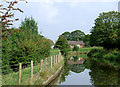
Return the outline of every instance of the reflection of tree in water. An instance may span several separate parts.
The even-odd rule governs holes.
[[[69,70],[70,72],[70,68],[68,67],[70,67],[68,63],[66,57],[64,60],[64,65],[63,70],[61,74],[61,79],[60,77],[59,83],[61,83],[65,81],[67,75],[68,76],[70,74]]]
[[[77,73],[81,73],[82,72],[86,69],[90,69],[90,70],[89,74],[91,79],[90,79],[92,84],[96,86],[94,87],[99,87],[99,86],[101,87],[101,85],[105,85],[102,87],[107,87],[105,86],[110,87],[108,86],[113,87],[120,87],[120,71],[119,69],[118,71],[112,68],[109,68],[106,66],[107,67],[103,66],[99,66],[97,63],[90,60],[89,59],[84,62],[84,64],[80,65],[79,64],[69,65],[67,61],[67,60],[66,58],[64,65],[65,65],[60,77],[59,82],[60,83],[65,82],[66,78],[70,73],[70,71]],[[115,86],[115,85],[119,85],[119,86]],[[113,86],[110,86],[111,85]]]
[[[91,77],[91,81],[93,85],[120,85],[120,76],[119,78],[120,74],[120,71],[117,71],[112,68],[105,67],[96,65],[96,63],[91,63],[91,64],[90,68],[91,72],[89,72],[89,74]]]
[[[72,58],[74,61],[75,63],[79,58],[79,56],[73,56]]]
[[[84,65],[82,64],[74,64],[70,65],[70,70],[77,73],[83,72],[85,69]],[[75,56],[74,57],[73,55],[72,60],[74,60],[74,62],[78,61],[79,57],[78,55]]]
[[[70,75],[70,71],[77,73],[80,73],[84,71],[85,69],[84,65],[78,64],[74,64],[72,65],[68,64],[67,59],[65,57],[64,64],[64,68],[61,74],[61,79],[60,77],[59,83],[65,82],[66,78],[66,76]],[[73,58],[76,60],[77,59],[78,60],[79,59],[78,55],[77,57],[74,56]]]
[[[85,66],[81,64],[72,64],[74,65],[70,65],[70,69],[72,72],[79,73],[83,72],[85,70]]]

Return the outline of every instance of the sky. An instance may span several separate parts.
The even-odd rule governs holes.
[[[62,33],[67,32],[65,31],[71,32],[75,30],[80,30],[84,32],[85,34],[89,34],[91,29],[94,25],[94,20],[98,17],[100,13],[104,12],[113,11],[118,11],[118,2],[119,0],[83,0],[28,0],[28,3],[22,2],[21,2],[14,6],[17,7],[21,8],[24,12],[23,14],[19,13],[20,12],[15,12],[15,17],[20,19],[19,21],[14,23],[14,27],[19,27],[21,22],[22,21],[23,21],[25,17],[30,17],[32,16],[38,24],[38,28],[39,34],[40,34],[54,41],[55,42]]]

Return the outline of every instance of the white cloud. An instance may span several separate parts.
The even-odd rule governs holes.
[[[43,10],[42,11],[44,15],[45,16],[47,21],[50,23],[56,23],[55,17],[59,14],[58,8],[54,6],[54,3],[43,3],[45,4],[41,4],[41,6]]]

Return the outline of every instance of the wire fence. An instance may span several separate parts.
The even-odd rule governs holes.
[[[28,83],[26,84],[31,84],[35,82],[39,77],[40,72],[47,71],[49,69],[53,69],[51,68],[55,67],[56,64],[60,62],[61,58],[61,54],[60,52],[56,55],[54,55],[50,57],[43,59],[40,60],[40,62],[36,61],[27,62],[23,64],[22,63],[11,65],[5,66],[0,69],[7,68],[9,68],[6,70],[2,71],[2,85],[17,85],[22,84],[20,85],[24,84]],[[8,67],[14,67],[11,69],[9,69],[10,68]],[[9,73],[7,75],[7,72],[11,72]]]

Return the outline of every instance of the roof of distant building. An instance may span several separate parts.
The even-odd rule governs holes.
[[[82,45],[86,44],[82,41],[68,41],[68,44],[73,45],[79,45],[77,44]]]

